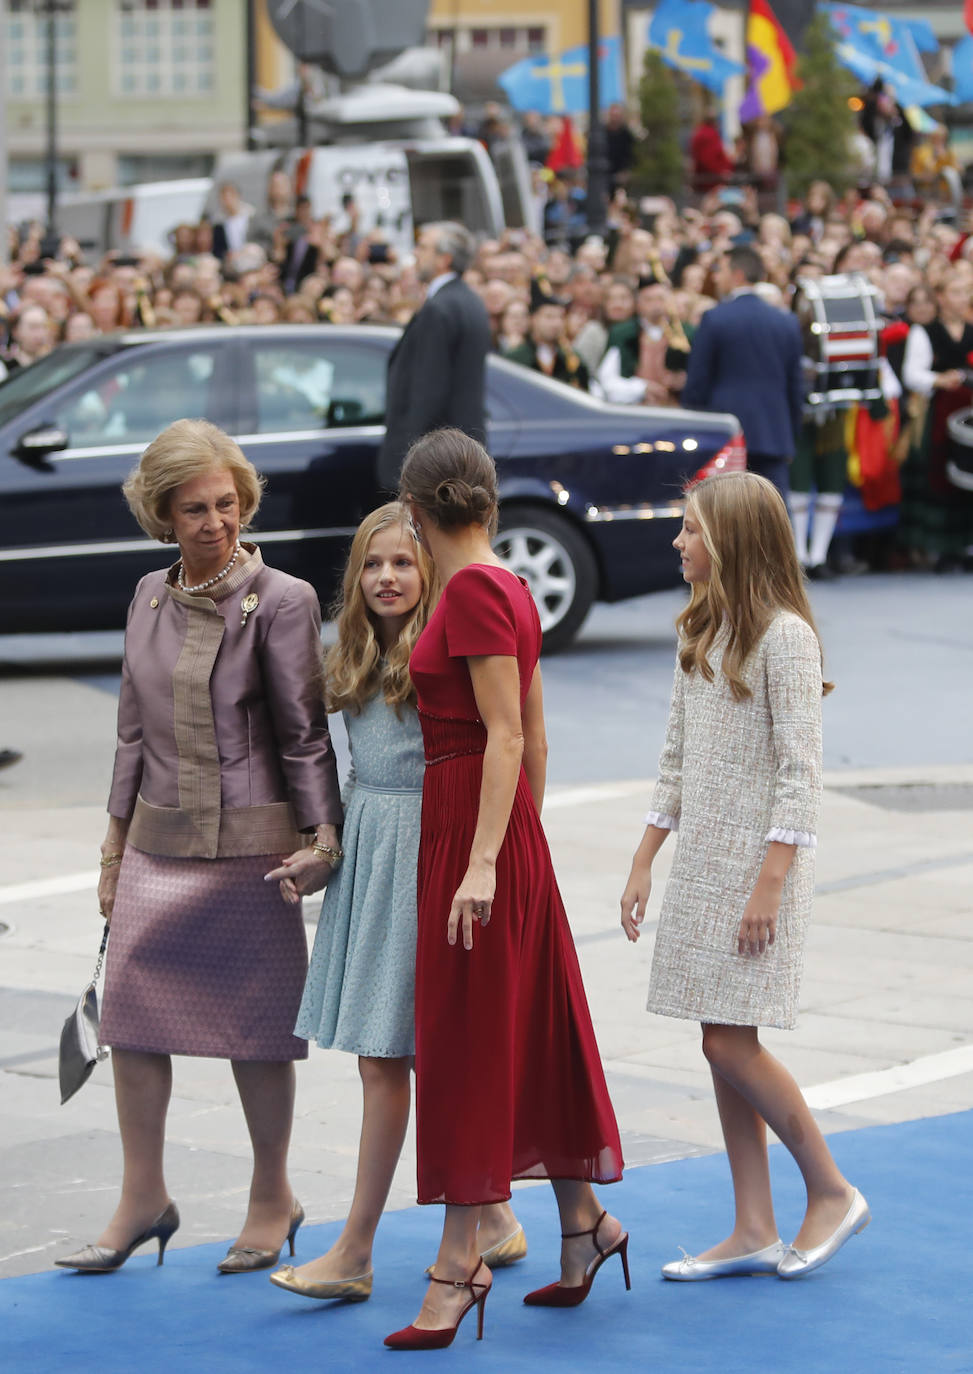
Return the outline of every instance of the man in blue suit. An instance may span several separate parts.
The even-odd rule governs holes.
[[[754,284],[764,279],[764,266],[757,251],[748,245],[735,245],[722,256],[713,272],[723,300],[704,315],[694,337],[681,402],[685,407],[734,413],[740,420],[748,453],[748,468],[770,479],[786,497],[789,490],[789,464],[794,455],[802,418],[804,391],[802,372],[802,337],[796,317],[764,302],[753,291]]]

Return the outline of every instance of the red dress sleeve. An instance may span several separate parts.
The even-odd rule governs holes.
[[[517,657],[518,645],[516,613],[508,590],[504,584],[511,574],[486,566],[472,565],[463,569],[451,578],[444,592],[444,614],[447,651],[450,657],[489,655]]]

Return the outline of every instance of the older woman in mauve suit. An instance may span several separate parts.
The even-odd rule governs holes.
[[[170,426],[149,446],[123,490],[145,533],[179,545],[180,561],[140,580],[129,612],[119,708],[118,741],[99,891],[103,913],[111,919],[101,1030],[102,1042],[111,1046],[124,1165],[120,1204],[97,1242],[56,1263],[79,1270],[117,1270],[137,1246],[156,1238],[160,1257],[180,1218],[164,1181],[163,1152],[173,1053],[230,1059],[253,1146],[253,1171],[247,1220],[219,1269],[231,1273],[273,1266],[304,1217],[288,1183],[287,1156],[294,1104],[294,1061],[307,1055],[307,1043],[292,1034],[306,973],[306,945],[300,909],[283,901],[278,875],[300,875],[339,863],[340,796],[321,689],[320,611],[311,586],[263,564],[259,548],[238,538],[258,507],[262,482],[233,439],[205,421],[181,420]]]

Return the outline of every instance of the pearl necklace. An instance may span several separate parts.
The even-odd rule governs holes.
[[[177,578],[177,584],[180,589],[188,593],[194,593],[206,590],[215,585],[226,577],[235,565],[241,551],[241,543],[237,541],[233,554],[229,561],[221,571],[213,577],[197,585],[187,586],[184,579],[184,567],[181,561]]]

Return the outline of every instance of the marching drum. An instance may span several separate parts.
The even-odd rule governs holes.
[[[947,420],[948,443],[946,469],[947,476],[952,485],[966,492],[973,493],[973,408],[965,407],[950,415]]]
[[[811,410],[839,410],[880,398],[883,394],[879,381],[879,332],[882,324],[877,310],[878,290],[868,279],[858,272],[814,278],[798,277],[794,309],[801,326],[804,342],[804,365],[807,390],[806,403]]]

